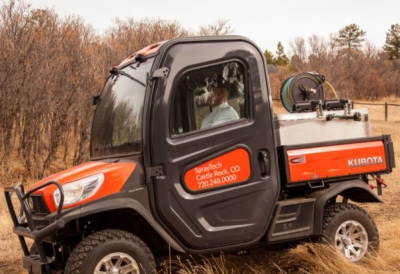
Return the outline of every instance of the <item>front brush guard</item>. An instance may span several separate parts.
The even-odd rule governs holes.
[[[24,253],[23,262],[23,266],[31,273],[35,274],[50,273],[50,264],[54,262],[54,259],[46,256],[42,241],[45,238],[65,227],[65,222],[60,218],[64,201],[64,192],[62,187],[57,181],[50,181],[40,186],[32,189],[25,193],[24,187],[20,183],[13,187],[6,187],[4,190],[6,202],[14,225],[13,232],[17,235]],[[31,209],[27,200],[31,194],[50,185],[56,185],[60,192],[60,203],[56,215],[55,220],[51,223],[43,228],[38,230],[34,222]],[[38,254],[30,254],[27,245],[25,237],[33,239],[38,252]],[[12,201],[12,196],[15,192],[20,204],[20,213],[18,218]]]

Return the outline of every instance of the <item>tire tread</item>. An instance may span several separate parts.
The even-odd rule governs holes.
[[[67,261],[65,268],[65,274],[86,274],[81,271],[84,264],[84,260],[87,258],[89,253],[98,246],[107,241],[110,240],[120,239],[138,245],[144,252],[147,258],[149,258],[152,263],[153,270],[156,269],[152,252],[142,240],[136,236],[128,232],[121,230],[113,229],[109,229],[96,232],[90,235],[81,241],[74,249],[70,255]]]
[[[329,241],[329,232],[334,221],[338,214],[343,214],[353,212],[357,212],[361,215],[367,217],[367,221],[371,223],[370,227],[373,231],[372,235],[373,235],[372,239],[369,239],[369,251],[373,250],[376,251],[379,249],[379,233],[376,225],[374,221],[367,211],[360,207],[354,204],[346,203],[335,203],[326,205],[324,209],[322,231],[323,229],[323,239]]]

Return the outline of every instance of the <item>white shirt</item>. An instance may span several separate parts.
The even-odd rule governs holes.
[[[223,123],[225,122],[234,120],[239,119],[239,117],[236,111],[230,106],[225,102],[214,108],[213,108],[211,113],[206,116],[203,120],[201,125],[201,129],[206,128]]]

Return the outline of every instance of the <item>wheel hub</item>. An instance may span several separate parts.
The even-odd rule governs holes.
[[[109,274],[120,274],[120,272],[117,268],[113,267],[112,270],[111,268],[109,272],[108,270]]]
[[[134,259],[130,255],[123,253],[119,252],[115,252],[108,255],[101,259],[97,265],[94,272],[96,274],[139,274],[140,272],[138,265]]]
[[[363,225],[356,221],[351,220],[343,223],[339,226],[336,232],[335,237],[335,245],[338,250],[347,258],[351,261],[355,262],[361,259],[365,254],[368,248],[368,235]]]
[[[351,238],[347,237],[343,237],[342,239],[342,243],[346,246],[351,245],[353,242]]]

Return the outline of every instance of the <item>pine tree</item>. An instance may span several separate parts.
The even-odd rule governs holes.
[[[271,64],[275,65],[276,64],[274,55],[273,54],[273,53],[267,50],[265,50],[264,54],[266,61],[267,64]]]
[[[280,41],[277,46],[276,56],[277,54],[276,61],[276,65],[282,66],[286,66],[289,62],[289,58],[285,55],[284,50],[284,48]]]
[[[336,40],[342,47],[346,47],[348,49],[358,49],[365,40],[365,38],[366,32],[360,28],[357,24],[351,24],[349,25],[348,25],[344,28],[340,30],[338,36]]]
[[[394,24],[396,25],[391,25],[391,26],[390,30],[386,33],[386,41],[384,47],[383,45],[383,50],[387,52],[389,56],[389,60],[399,59],[400,57],[400,25],[398,24]]]

